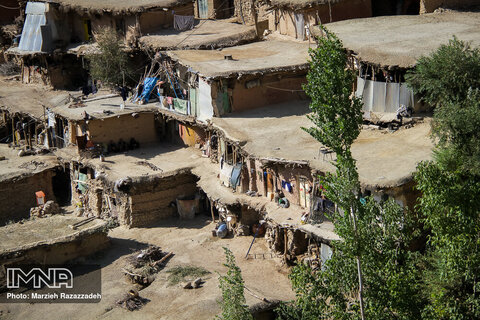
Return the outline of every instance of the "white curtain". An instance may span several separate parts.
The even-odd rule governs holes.
[[[198,99],[197,106],[197,115],[198,119],[205,122],[207,120],[213,118],[213,113],[212,98],[211,87],[206,81],[199,77]]]

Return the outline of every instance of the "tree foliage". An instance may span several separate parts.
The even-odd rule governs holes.
[[[424,319],[480,319],[480,300],[478,292],[480,291],[480,253],[479,249],[480,241],[480,178],[464,173],[458,170],[451,171],[443,166],[441,162],[423,162],[419,167],[415,177],[422,195],[418,205],[424,216],[424,223],[431,233],[428,244],[428,250],[426,256],[428,264],[424,276],[426,285],[424,295],[430,302],[425,309]]]
[[[219,277],[219,286],[222,292],[222,299],[220,303],[222,310],[222,315],[216,319],[223,320],[254,320],[246,305],[246,301],[244,295],[244,282],[242,277],[240,268],[236,264],[234,255],[229,249],[224,247],[226,258],[226,263],[224,264],[228,269],[227,274]]]
[[[480,62],[480,49],[471,47],[469,43],[464,42],[454,37],[449,43],[441,46],[431,55],[422,57],[418,59],[416,68],[406,75],[406,81],[416,94],[420,95],[423,100],[434,107],[450,102],[455,103],[463,102],[468,95],[469,89],[480,89]]]
[[[131,73],[128,61],[128,56],[125,50],[125,46],[122,40],[114,29],[110,28],[106,28],[95,35],[97,46],[98,44],[98,52],[88,54],[87,58],[90,64],[89,68],[90,74],[92,78],[98,80],[107,85],[114,86],[121,85],[123,82],[123,78],[128,76]]]
[[[432,125],[432,132],[437,142],[436,157],[449,170],[454,170],[458,167],[462,170],[476,175],[480,175],[480,133],[478,129],[480,125],[480,63],[480,49],[471,47],[469,43],[464,42],[454,37],[448,44],[442,46],[429,56],[420,58],[415,69],[407,75],[406,80],[410,87],[428,103],[435,107]]]
[[[307,266],[300,264],[294,267],[290,276],[296,296],[296,301],[292,305],[285,304],[279,309],[280,319],[360,319],[359,305],[357,300],[358,284],[356,273],[356,265],[354,257],[360,252],[362,259],[362,267],[365,289],[365,319],[420,319],[422,306],[419,294],[420,281],[417,267],[418,253],[408,251],[407,247],[415,235],[413,231],[416,223],[411,213],[406,214],[393,200],[379,204],[370,198],[359,210],[358,229],[359,241],[355,241],[355,234],[350,219],[337,219],[335,223],[336,232],[343,240],[332,244],[334,249],[332,256],[320,270],[314,272]]]
[[[307,116],[315,126],[304,129],[316,139],[333,150],[337,155],[346,156],[345,154],[360,132],[362,121],[361,100],[351,95],[355,79],[355,75],[353,71],[347,68],[347,56],[343,49],[342,43],[334,34],[323,28],[325,36],[318,39],[318,47],[310,50],[310,70],[307,76],[307,83],[303,88],[311,99],[310,108],[313,113]]]
[[[465,99],[459,102],[447,102],[437,107],[432,125],[432,131],[437,141],[436,158],[447,170],[454,170],[458,169],[466,173],[479,176],[480,174],[480,89],[472,89],[467,92]]]
[[[472,48],[466,43],[455,38],[431,55],[420,59],[415,73],[408,78],[409,83],[417,92],[425,95],[425,100],[435,106],[432,129],[436,143],[434,161],[424,162],[419,165],[415,176],[417,187],[422,193],[417,209],[423,214],[423,221],[429,234],[424,277],[424,296],[430,301],[425,308],[424,319],[480,319],[480,300],[478,296],[480,275],[480,254],[478,250],[480,239],[480,135],[478,131],[480,123],[480,50]]]

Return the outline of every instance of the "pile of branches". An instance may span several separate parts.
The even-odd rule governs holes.
[[[7,62],[0,64],[0,75],[5,76],[10,76],[19,74],[20,72],[21,71],[19,66],[13,62],[9,61],[11,62]]]
[[[140,297],[137,291],[133,290],[129,290],[125,296],[117,302],[117,305],[126,309],[130,311],[138,310],[139,309],[149,301],[148,299]]]
[[[169,259],[173,256],[173,252],[163,252],[160,247],[154,246],[149,246],[148,248],[135,252],[126,259],[128,264],[123,270],[127,280],[132,283],[138,285],[143,288],[151,284],[155,279],[155,274],[164,268]]]

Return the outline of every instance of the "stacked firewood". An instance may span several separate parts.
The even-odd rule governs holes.
[[[173,252],[163,252],[160,247],[154,246],[149,246],[148,248],[135,252],[127,258],[128,265],[123,270],[126,277],[129,282],[145,287],[151,284],[155,278],[155,274],[165,267],[165,265],[169,259],[173,256]]]

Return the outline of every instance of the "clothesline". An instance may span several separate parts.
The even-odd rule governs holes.
[[[303,90],[287,89],[274,87],[270,86],[264,86],[268,88],[277,90],[282,91],[295,92],[304,92],[304,90]]]
[[[10,7],[2,5],[0,5],[1,8],[3,8],[11,10],[17,10],[21,8],[20,6],[18,7]]]

